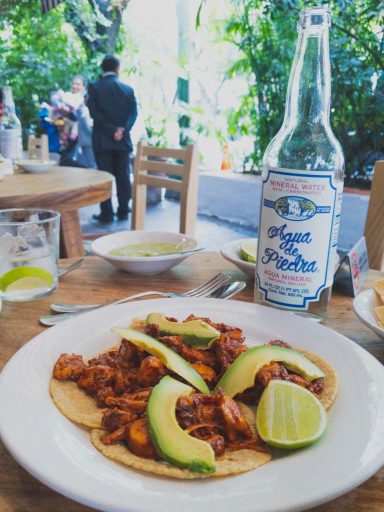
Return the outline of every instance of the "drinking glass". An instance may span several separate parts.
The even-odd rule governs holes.
[[[56,289],[58,281],[59,234],[60,222],[60,213],[55,211],[32,208],[15,209],[0,210],[0,298],[7,301],[27,301],[43,297],[51,293]]]

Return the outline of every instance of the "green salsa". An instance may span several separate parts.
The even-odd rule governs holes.
[[[142,243],[140,244],[131,244],[127,245],[111,250],[108,254],[116,256],[129,257],[150,257],[170,254],[173,253],[183,252],[179,245],[166,243]]]

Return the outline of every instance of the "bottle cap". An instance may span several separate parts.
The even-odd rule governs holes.
[[[331,12],[329,7],[318,6],[320,7],[312,7],[304,9],[300,12],[300,18],[298,24],[298,30],[309,29],[322,29],[330,27],[331,23]]]

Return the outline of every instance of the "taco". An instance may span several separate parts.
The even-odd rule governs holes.
[[[337,391],[337,376],[332,367],[317,355],[305,353],[306,357],[324,372],[325,377],[309,381],[275,361],[263,367],[257,375],[254,385],[232,398],[219,390],[214,394],[208,394],[195,389],[187,396],[181,396],[176,403],[175,413],[179,426],[192,436],[209,444],[215,453],[216,469],[214,473],[207,474],[176,466],[162,460],[148,429],[147,412],[148,401],[155,386],[167,375],[186,383],[191,374],[179,372],[162,353],[147,350],[123,338],[121,344],[85,362],[80,355],[62,354],[55,365],[50,390],[54,403],[68,419],[90,428],[91,443],[108,458],[143,471],[183,479],[202,478],[235,474],[254,469],[270,461],[272,454],[256,433],[254,411],[243,403],[256,407],[263,389],[271,379],[278,378],[292,381],[306,387],[317,396],[325,408],[329,408],[335,399]],[[151,338],[184,361],[201,378],[211,391],[236,359],[247,350],[241,329],[204,318],[199,320],[208,324],[218,331],[218,338],[207,349],[195,348],[184,343],[183,335],[164,335],[157,324],[134,321],[132,326],[147,333]],[[272,341],[271,345],[287,346],[281,341]],[[198,319],[191,315],[182,324]]]

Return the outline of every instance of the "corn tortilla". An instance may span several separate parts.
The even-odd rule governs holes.
[[[51,378],[49,390],[52,400],[64,416],[78,424],[91,428],[102,428],[101,423],[104,409],[98,407],[94,399],[86,394],[83,390],[79,388],[75,382],[67,381],[61,381]],[[118,350],[119,345],[116,345],[101,353],[108,352],[112,350]]]
[[[300,351],[316,365],[325,373],[324,384],[324,390],[316,396],[317,396],[324,407],[327,411],[331,406],[336,398],[338,391],[339,382],[337,374],[335,370],[331,365],[318,355],[311,352],[305,351]]]
[[[216,472],[212,474],[202,474],[175,467],[163,461],[157,461],[136,456],[123,444],[106,445],[100,440],[105,433],[101,424],[104,409],[98,408],[95,400],[78,387],[76,382],[62,381],[52,378],[50,385],[50,393],[53,401],[64,416],[78,424],[91,428],[90,435],[91,442],[97,450],[110,459],[130,467],[146,472],[163,476],[182,479],[197,479],[226,476],[237,474],[255,469],[271,460],[271,455],[269,451],[261,452],[249,449],[244,449],[233,451],[227,450],[223,456],[216,459]],[[318,355],[305,351],[300,351],[326,374],[324,381],[324,389],[318,396],[325,409],[329,409],[336,397],[338,389],[338,378],[334,368]],[[255,415],[251,409],[239,402],[241,409],[253,431],[255,432]],[[135,318],[134,327],[138,329],[143,326],[141,320]],[[119,348],[115,346],[106,351]]]
[[[63,415],[75,423],[91,428],[101,428],[102,417],[104,409],[98,408],[94,399],[86,394],[84,391],[79,388],[75,382],[61,381],[53,378],[50,383],[50,393],[53,401]]]
[[[101,424],[103,409],[98,408],[94,399],[90,397],[73,382],[65,381],[59,381],[52,378],[50,386],[50,393],[53,401],[60,411],[69,419],[77,423],[90,428],[102,428]],[[300,351],[323,371],[326,375],[324,382],[324,390],[317,396],[327,411],[330,408],[336,397],[338,390],[338,378],[336,373],[332,366],[319,356],[310,352],[304,351]]]
[[[130,452],[124,444],[106,445],[101,441],[101,437],[106,433],[103,430],[93,429],[90,434],[91,442],[102,454],[111,459],[122,464],[145,472],[174,478],[185,479],[197,479],[217,477],[233,475],[252,470],[264,464],[268,463],[271,459],[271,455],[267,447],[265,452],[261,452],[250,449],[243,449],[234,451],[226,450],[225,454],[221,457],[216,458],[216,469],[215,473],[209,474],[196,473],[188,470],[175,467],[163,461],[157,461],[150,459],[145,459],[137,456]],[[240,403],[241,409],[254,433],[255,431],[255,416],[250,408]]]

